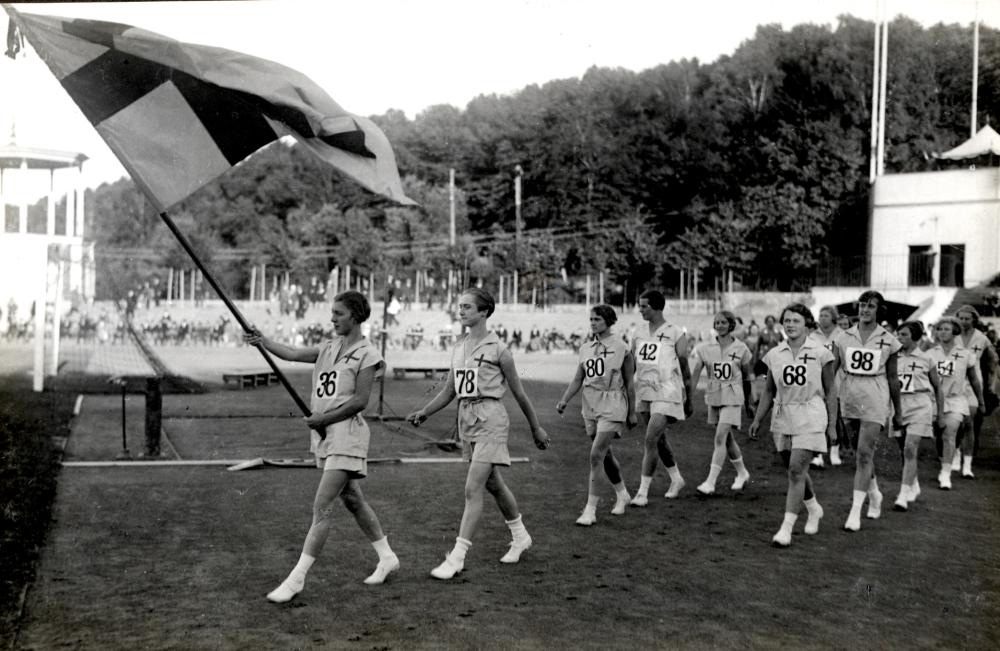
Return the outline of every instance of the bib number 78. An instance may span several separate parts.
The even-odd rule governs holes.
[[[477,393],[477,368],[473,367],[469,368],[456,368],[454,379],[455,390],[458,397],[474,397]]]

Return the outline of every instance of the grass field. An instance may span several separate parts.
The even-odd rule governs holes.
[[[508,400],[513,426],[511,454],[531,458],[505,471],[536,544],[516,566],[499,564],[510,537],[497,509],[489,501],[463,573],[450,583],[427,576],[452,544],[462,512],[463,464],[374,464],[364,488],[404,566],[380,588],[360,583],[375,565],[375,555],[345,510],[337,510],[331,538],[300,596],[282,607],[263,599],[295,563],[306,530],[318,474],[311,470],[265,469],[232,473],[220,467],[62,468],[51,528],[16,638],[17,649],[492,648],[1000,648],[1000,441],[995,434],[985,441],[975,481],[957,479],[951,493],[936,490],[934,453],[927,447],[921,458],[922,497],[907,514],[891,512],[900,466],[895,446],[882,441],[877,461],[887,505],[880,521],[865,520],[859,534],[840,530],[850,505],[852,471],[848,466],[812,471],[826,515],[817,536],[804,536],[798,524],[792,547],[780,551],[768,545],[782,518],[785,475],[768,441],[740,441],[753,479],[742,495],[727,491],[734,472],[727,466],[716,498],[697,498],[693,488],[707,473],[712,438],[700,404],[693,420],[675,427],[671,436],[688,486],[677,501],[664,500],[666,473],[658,472],[650,506],[612,517],[610,486],[593,528],[573,526],[586,498],[588,444],[574,405],[560,418],[553,407],[564,386],[561,356],[518,356],[519,366],[541,368],[525,384],[554,443],[548,451],[536,451],[515,404]],[[178,455],[185,459],[304,455],[305,431],[279,386],[238,392],[215,386],[205,395],[164,397],[164,427]],[[113,396],[87,396],[67,448],[67,459],[108,458],[120,440],[120,405]],[[374,424],[372,457],[449,456],[395,423]],[[434,382],[412,378],[386,381],[386,405],[402,414],[433,396]],[[638,483],[641,437],[636,431],[615,445],[630,489]],[[453,406],[422,427],[423,436],[446,437],[452,428]],[[218,376],[210,355],[189,355],[182,364],[207,376]],[[130,402],[131,438],[141,433],[141,408]],[[53,403],[71,404],[75,396],[52,394]],[[292,371],[294,384],[306,387],[306,373]]]

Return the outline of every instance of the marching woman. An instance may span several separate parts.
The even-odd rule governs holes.
[[[334,503],[338,497],[353,517],[380,557],[376,570],[363,581],[369,585],[380,584],[401,565],[390,547],[376,515],[362,493],[361,480],[366,476],[370,431],[360,414],[368,405],[371,388],[384,366],[383,358],[372,344],[361,335],[361,324],[369,318],[371,310],[365,295],[352,290],[336,295],[332,306],[333,338],[317,347],[294,347],[272,341],[253,329],[243,337],[251,345],[262,344],[265,349],[283,360],[313,363],[311,406],[312,415],[304,420],[311,431],[311,451],[323,472],[314,498],[312,523],[307,534],[299,561],[286,579],[266,597],[277,604],[289,601],[303,589],[306,575],[321,551],[328,536]]]
[[[941,384],[941,392],[943,396],[943,412],[938,422],[941,430],[942,444],[941,469],[938,478],[940,489],[951,490],[952,459],[956,448],[956,440],[958,429],[970,414],[970,404],[966,393],[970,385],[977,402],[977,409],[985,413],[982,387],[975,366],[973,354],[958,343],[957,338],[961,332],[960,320],[952,316],[945,316],[936,324],[935,328],[938,344],[928,351],[929,357],[934,361]]]
[[[708,408],[708,423],[716,426],[713,451],[708,478],[695,489],[704,496],[715,493],[717,479],[727,456],[738,473],[731,487],[734,491],[742,490],[750,476],[744,465],[740,448],[733,433],[741,427],[743,409],[753,416],[750,404],[750,365],[753,356],[746,345],[733,336],[738,321],[732,312],[722,311],[714,317],[713,328],[718,333],[715,341],[701,344],[695,348],[695,362],[692,371],[692,383],[697,383],[703,367],[707,372],[708,382],[705,394],[705,401]]]
[[[928,354],[920,349],[918,345],[924,334],[923,326],[917,321],[906,321],[898,327],[897,336],[902,347],[898,359],[898,375],[900,382],[900,402],[902,411],[898,420],[902,427],[894,434],[904,439],[903,450],[904,461],[900,491],[893,508],[898,511],[906,511],[910,502],[915,501],[920,492],[917,474],[917,460],[920,443],[924,439],[934,439],[933,424],[935,419],[941,420],[944,413],[944,399],[935,362]]]
[[[523,552],[530,548],[532,540],[524,525],[515,497],[502,478],[499,468],[511,465],[508,449],[509,418],[501,401],[508,386],[528,421],[536,446],[543,450],[549,445],[549,436],[539,424],[533,406],[524,391],[510,351],[489,328],[487,320],[494,312],[495,302],[492,296],[482,289],[470,288],[461,295],[458,306],[459,320],[469,331],[454,347],[451,360],[451,382],[423,408],[408,415],[407,420],[417,426],[458,397],[458,421],[464,459],[470,462],[465,485],[465,506],[455,546],[442,563],[430,572],[434,578],[448,580],[463,570],[466,556],[481,517],[485,492],[492,494],[513,536],[508,552],[499,560],[503,563],[517,563]]]
[[[680,329],[666,322],[663,317],[665,298],[658,290],[648,290],[639,295],[638,306],[641,316],[648,324],[647,330],[638,332],[631,345],[631,351],[636,361],[636,409],[645,427],[644,447],[640,485],[630,504],[637,507],[645,507],[648,503],[648,493],[659,459],[667,469],[671,481],[665,497],[669,499],[676,498],[685,482],[675,462],[673,452],[667,440],[668,426],[691,415],[691,378],[688,366],[689,340]]]
[[[613,439],[621,437],[625,428],[637,425],[633,380],[635,363],[630,351],[622,339],[611,332],[611,326],[618,320],[614,309],[604,304],[593,307],[590,314],[590,324],[593,338],[580,346],[579,363],[574,377],[556,406],[557,413],[562,414],[568,403],[582,387],[582,414],[587,435],[592,439],[587,505],[575,523],[584,527],[595,524],[601,469],[612,484],[616,494],[616,501],[611,511],[613,515],[623,515],[631,499],[622,479],[620,466],[611,449]]]
[[[784,521],[772,540],[774,546],[785,547],[791,545],[792,533],[801,505],[805,505],[808,517],[803,532],[809,535],[816,534],[824,513],[815,495],[809,472],[812,455],[826,451],[828,438],[833,434],[836,411],[836,395],[834,389],[834,355],[807,334],[814,325],[812,314],[806,306],[795,302],[783,310],[780,321],[787,338],[769,351],[763,360],[767,368],[765,387],[750,429],[750,436],[755,437],[765,416],[774,407],[771,428],[775,444],[788,470],[788,488],[786,496]]]
[[[897,338],[879,325],[879,318],[885,310],[885,298],[878,292],[870,290],[861,294],[858,301],[858,322],[844,333],[837,341],[835,346],[838,367],[845,372],[839,388],[840,411],[850,437],[856,440],[856,463],[852,506],[844,528],[849,531],[859,531],[861,526],[861,512],[866,496],[869,501],[867,518],[876,519],[881,515],[882,494],[878,487],[875,474],[874,457],[877,436],[889,421],[891,405],[898,426],[898,416],[901,412],[897,371],[897,356],[901,346]]]
[[[833,353],[837,341],[844,331],[837,324],[840,316],[836,308],[831,305],[821,307],[817,320],[817,328],[809,335]],[[845,438],[838,408],[838,417],[836,421],[836,437],[828,442],[831,466],[839,466],[843,464],[840,455],[840,444]],[[824,467],[824,460],[822,455],[816,455],[812,462],[813,466]],[[835,378],[835,390],[839,390],[839,386],[843,373],[839,370]]]
[[[983,388],[992,386],[991,382],[997,371],[997,354],[993,346],[984,333],[977,329],[979,322],[979,312],[971,305],[963,305],[957,310],[956,315],[962,331],[957,341],[973,355],[972,364]],[[952,470],[961,470],[962,477],[974,478],[972,467],[973,456],[977,448],[985,414],[985,409],[979,410],[979,403],[970,386],[967,386],[966,395],[972,415],[966,419],[965,427],[961,439],[961,450],[956,449]],[[981,360],[985,357],[987,361],[983,368]]]

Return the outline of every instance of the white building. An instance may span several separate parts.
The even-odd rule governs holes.
[[[92,299],[94,295],[94,245],[85,241],[84,224],[84,189],[81,177],[83,164],[87,157],[79,153],[24,147],[13,143],[0,147],[0,204],[3,220],[0,232],[0,307],[3,311],[0,328],[6,330],[10,305],[17,304],[17,321],[24,322],[29,318],[31,305],[44,296],[51,302]]]

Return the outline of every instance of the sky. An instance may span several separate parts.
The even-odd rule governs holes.
[[[871,21],[878,15],[876,0],[366,0],[263,0],[255,1],[195,2],[13,4],[20,11],[125,23],[183,41],[238,50],[293,67],[320,84],[345,110],[362,115],[381,114],[390,109],[402,109],[411,120],[430,105],[447,104],[462,108],[478,94],[510,94],[530,84],[581,76],[590,66],[619,67],[638,71],[683,58],[695,58],[707,63],[732,52],[762,24],[777,23],[787,29],[801,23],[836,25],[837,15],[848,14]],[[0,82],[4,99],[0,108],[0,140],[9,141],[13,121],[18,145],[82,152],[90,158],[84,166],[84,185],[90,187],[125,176],[124,170],[45,67],[33,54],[16,62],[0,56]],[[926,26],[940,22],[970,25],[977,13],[984,24],[1000,29],[1000,0],[884,0],[889,16],[904,14]],[[23,191],[33,193],[33,183],[23,182]]]

